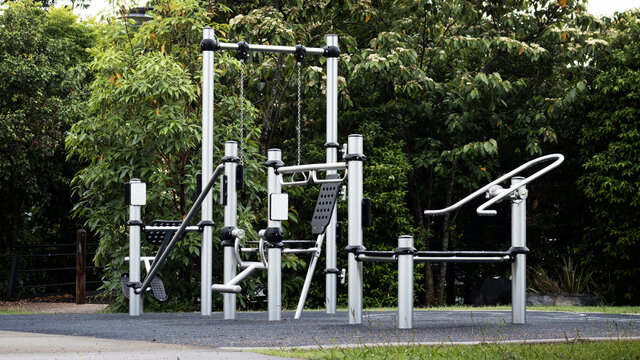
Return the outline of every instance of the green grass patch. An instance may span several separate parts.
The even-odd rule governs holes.
[[[627,314],[640,314],[640,306],[527,306],[527,311],[563,311],[581,313],[589,312],[602,313]],[[415,308],[414,311],[493,311],[495,310],[508,311],[512,310],[510,305],[500,306],[488,306],[476,307],[465,305],[456,305],[454,306],[448,306],[425,308]],[[397,308],[391,307],[386,307],[384,308],[373,308],[365,309],[365,311],[397,311]],[[346,308],[340,310],[346,310]]]
[[[424,346],[420,345],[390,346],[363,346],[356,348],[322,348],[311,350],[271,350],[259,351],[260,353],[270,355],[309,359],[515,359],[582,359],[586,360],[597,359],[640,359],[640,341],[628,341],[616,340],[614,341],[590,342],[574,342],[550,344],[530,344],[525,345],[509,344],[457,345]]]
[[[0,315],[4,315],[19,314],[28,314],[28,312],[15,310],[0,310]]]

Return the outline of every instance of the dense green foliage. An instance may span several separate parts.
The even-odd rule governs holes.
[[[147,183],[147,205],[143,212],[143,221],[148,222],[154,219],[178,219],[186,215],[195,199],[195,177],[200,168],[201,108],[201,56],[199,47],[203,27],[209,19],[207,9],[201,8],[196,1],[166,2],[156,3],[155,20],[137,28],[120,21],[114,21],[100,28],[99,41],[93,49],[92,69],[96,74],[89,103],[89,116],[75,124],[67,139],[70,156],[77,156],[90,164],[75,176],[74,185],[80,200],[74,208],[76,216],[87,219],[87,225],[102,240],[95,261],[108,267],[105,289],[108,293],[119,294],[118,303],[123,305],[118,276],[127,269],[124,258],[128,253],[128,229],[125,225],[129,210],[122,201],[122,183],[132,178],[139,178]],[[167,306],[171,308],[192,309],[197,303],[200,274],[200,237],[188,235],[176,247],[162,272],[169,293],[176,294]],[[242,199],[252,205],[240,206],[240,226],[248,230],[259,212],[262,200],[257,194],[265,188],[255,139],[261,134],[254,124],[254,108],[248,107],[245,118],[247,190]],[[235,120],[239,107],[237,96],[226,89],[228,84],[219,82],[216,101],[224,105],[216,108],[214,142],[221,145],[225,140],[237,138],[239,127]],[[227,54],[216,59],[218,74],[237,71],[238,63]],[[222,207],[214,206],[215,220],[221,222]],[[215,272],[220,275],[220,258],[216,255]],[[214,158],[222,158],[221,147],[216,147]],[[143,254],[155,254],[155,249],[143,248]],[[216,237],[214,252],[219,253],[219,241]],[[227,26],[215,26],[223,34]],[[248,234],[255,239],[255,231]]]
[[[64,146],[65,132],[81,117],[90,77],[87,67],[88,57],[87,47],[91,46],[92,36],[91,29],[85,24],[80,24],[70,10],[63,8],[44,9],[29,0],[8,3],[0,15],[0,100],[0,225],[0,254],[18,244],[49,243],[68,243],[73,241],[78,224],[69,215],[71,204],[69,183],[72,176],[80,168],[76,161],[67,162]],[[10,270],[6,265],[1,273]]]
[[[504,172],[541,154],[561,151],[568,159],[559,170],[529,187],[528,234],[531,266],[549,271],[564,258],[580,259],[580,269],[611,286],[585,286],[614,302],[638,302],[640,291],[627,283],[639,275],[633,260],[638,253],[638,142],[638,12],[600,21],[587,13],[582,0],[293,1],[203,2],[196,0],[161,0],[152,2],[154,20],[138,27],[115,16],[94,29],[78,23],[68,10],[44,10],[26,1],[12,4],[0,14],[0,92],[0,154],[0,185],[4,248],[43,230],[61,236],[68,212],[68,179],[78,161],[85,165],[73,178],[74,214],[101,242],[94,262],[107,267],[104,290],[113,296],[115,309],[124,309],[117,278],[127,267],[124,258],[128,252],[127,208],[122,202],[122,183],[136,177],[147,183],[147,201],[142,220],[182,218],[195,200],[195,176],[200,167],[202,61],[199,44],[204,26],[212,26],[219,41],[324,47],[326,33],[339,35],[339,143],[353,132],[365,136],[365,196],[372,198],[374,225],[365,230],[364,245],[370,249],[394,249],[399,234],[414,234],[417,248],[435,250],[503,250],[509,247],[509,211],[505,205],[495,206],[500,215],[489,219],[476,217],[473,205],[441,218],[424,218],[424,209],[445,207]],[[244,148],[247,182],[240,199],[239,223],[253,241],[266,222],[265,152],[272,147],[282,148],[284,163],[296,163],[297,74],[300,69],[302,88],[302,163],[321,162],[325,160],[325,59],[308,56],[298,69],[292,56],[253,52],[242,65],[231,52],[216,52],[214,158],[222,157],[222,143],[240,138],[240,69],[244,69]],[[507,266],[417,266],[415,303],[427,306],[457,302],[483,277],[510,275]],[[190,234],[178,245],[161,272],[172,300],[154,309],[197,309],[200,268],[200,236]],[[365,305],[386,306],[395,304],[396,273],[392,264],[366,263]],[[308,238],[317,187],[289,189],[291,218],[283,226],[288,238]],[[306,257],[285,256],[284,306],[294,306],[304,276]],[[265,273],[246,281],[240,303],[245,307],[261,307],[256,290],[265,285]],[[322,266],[318,267],[308,304],[318,307],[324,305]],[[214,230],[214,281],[221,281],[221,248]],[[222,223],[222,208],[214,205],[214,221]],[[340,217],[346,216],[346,203],[338,203]],[[341,251],[338,267],[346,267],[346,256]],[[60,144],[71,124],[66,138],[68,154]],[[341,303],[346,302],[346,291],[339,289]],[[88,70],[85,64],[90,46],[91,61]],[[96,77],[88,88],[89,71]],[[214,306],[219,307],[221,298],[214,295]],[[156,249],[144,247],[145,255]]]
[[[606,50],[598,53],[594,60],[595,65],[600,71],[593,82],[589,101],[592,109],[585,122],[580,141],[584,173],[578,181],[589,200],[590,213],[584,245],[585,250],[590,257],[589,262],[606,271],[600,271],[601,282],[609,284],[608,291],[612,292],[612,299],[637,303],[640,299],[640,286],[636,281],[640,275],[640,267],[637,262],[640,250],[640,155],[640,12],[636,11],[621,16],[612,25],[607,39],[610,45]],[[627,284],[624,286],[617,286],[613,284]]]

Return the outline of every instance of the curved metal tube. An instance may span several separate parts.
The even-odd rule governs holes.
[[[434,210],[425,210],[424,215],[442,215],[455,210],[486,192],[492,187],[516,175],[522,171],[534,165],[544,162],[550,161],[556,159],[553,163],[540,170],[516,185],[504,191],[481,205],[477,209],[477,213],[482,216],[491,216],[497,213],[495,210],[486,210],[485,208],[511,195],[514,191],[538,178],[560,165],[564,160],[563,154],[550,154],[532,160],[518,167],[481,188],[447,208]]]
[[[333,179],[318,179],[315,171],[311,171],[312,178],[314,183],[318,184],[327,183],[341,183],[345,181],[346,181],[347,177],[348,171],[346,168],[342,177],[340,177]]]
[[[234,245],[236,260],[240,268],[245,268],[252,265],[246,265],[254,262],[245,263],[242,259],[241,255],[242,251],[240,244],[240,239],[236,238]],[[265,269],[268,267],[268,263],[265,257],[264,252],[264,239],[260,238],[259,245],[255,252],[259,253],[260,261],[262,265],[263,265]]]
[[[134,290],[136,294],[143,294],[149,286],[152,280],[158,272],[160,268],[166,260],[168,256],[177,242],[185,231],[194,215],[196,214],[205,198],[206,197],[224,168],[224,164],[220,164],[216,168],[209,181],[203,189],[194,203],[178,229],[174,234],[170,241],[164,249],[161,248],[156,255],[156,259],[152,265],[140,287]]]
[[[346,162],[341,162],[339,163],[321,163],[309,164],[286,166],[282,166],[278,168],[276,172],[279,174],[283,174],[299,172],[303,172],[313,170],[319,171],[336,170],[343,170],[347,168]]]
[[[307,173],[303,171],[298,171],[300,172],[295,172],[291,173],[291,176],[290,181],[284,181],[282,176],[279,177],[281,185],[284,186],[288,186],[305,185],[309,184],[312,181],[311,174],[307,174]],[[303,180],[294,180],[297,174],[302,174],[303,178]]]
[[[281,175],[288,174],[292,174],[290,181],[284,181],[280,177],[280,182],[282,186],[289,186],[306,185],[312,183],[322,184],[323,183],[339,183],[345,181],[346,177],[346,163],[342,162],[343,163],[321,163],[286,166],[279,167],[276,172]],[[338,179],[318,179],[316,172],[319,171],[328,171],[331,170],[345,170],[345,173],[343,177]],[[296,181],[294,178],[296,174],[302,174],[305,179]]]
[[[242,260],[241,256],[241,252],[240,239],[238,238],[236,238],[234,244],[234,248],[236,260],[240,268],[244,268],[244,263]]]
[[[344,170],[344,175],[335,179],[318,179],[316,170],[308,170],[308,174],[304,172],[297,172],[293,173],[294,176],[291,177],[292,181],[283,181],[281,177],[281,186],[289,186],[306,185],[312,183],[320,184],[325,183],[341,183],[345,181],[347,177],[347,169]],[[295,174],[303,174],[304,180],[295,181],[294,178]]]

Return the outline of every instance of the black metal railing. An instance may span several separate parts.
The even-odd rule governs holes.
[[[97,294],[97,289],[100,285],[103,268],[91,265],[87,266],[87,257],[92,258],[95,254],[98,242],[86,243],[86,230],[78,230],[75,244],[42,244],[16,245],[13,249],[10,274],[6,297],[10,299],[16,297],[22,298],[40,296],[75,294],[76,303],[83,304],[87,295]]]

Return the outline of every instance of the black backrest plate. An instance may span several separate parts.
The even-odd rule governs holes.
[[[336,203],[341,183],[323,183],[320,187],[319,193],[311,223],[312,227],[312,235],[319,235],[323,233],[329,223],[333,209]],[[328,179],[340,177],[336,174],[327,175]]]

